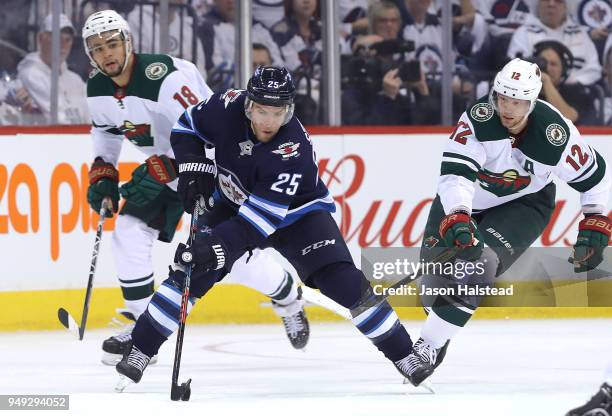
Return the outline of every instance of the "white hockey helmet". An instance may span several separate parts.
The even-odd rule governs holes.
[[[129,24],[120,14],[113,10],[104,10],[91,14],[87,19],[82,30],[82,36],[85,50],[92,66],[103,72],[102,68],[100,68],[92,57],[91,52],[87,43],[87,39],[95,35],[99,36],[103,33],[111,31],[115,31],[122,36],[125,43],[125,49],[126,55],[122,70],[126,69],[132,51],[132,47]]]
[[[537,64],[526,61],[519,58],[515,58],[506,64],[497,74],[495,78],[489,94],[489,104],[498,112],[496,95],[500,94],[517,99],[526,100],[530,102],[530,106],[527,115],[533,111],[541,89],[542,88],[541,73],[540,69]]]

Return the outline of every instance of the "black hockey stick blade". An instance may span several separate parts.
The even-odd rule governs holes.
[[[189,401],[191,393],[190,382],[191,384],[191,379],[188,379],[187,382],[183,383],[179,386],[178,384],[173,384],[171,390],[171,401]]]
[[[58,308],[58,318],[62,325],[76,336],[80,340],[82,340],[80,328],[72,316],[63,308]]]

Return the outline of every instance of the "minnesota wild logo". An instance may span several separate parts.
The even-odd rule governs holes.
[[[157,80],[163,77],[168,71],[168,66],[160,62],[156,62],[151,64],[146,67],[145,72],[146,77],[152,80]]]
[[[560,124],[553,123],[548,126],[546,130],[546,136],[550,143],[556,146],[561,146],[566,143],[567,139],[567,134],[564,128]]]
[[[502,173],[496,173],[485,170],[480,171],[477,175],[477,178],[482,188],[490,192],[499,197],[510,195],[518,192],[526,188],[530,184],[531,180],[530,176],[520,176],[518,172],[512,168]]]
[[[493,116],[494,112],[493,108],[490,104],[486,103],[478,103],[471,108],[470,113],[471,117],[475,120],[480,122],[484,122],[490,120]]]
[[[118,130],[133,144],[140,147],[149,146],[153,146],[154,142],[154,138],[151,135],[151,124],[134,124],[126,119],[123,124]]]

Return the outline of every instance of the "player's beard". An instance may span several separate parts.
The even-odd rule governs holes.
[[[123,68],[120,64],[116,63],[117,67],[114,71],[109,72],[108,70],[105,70],[104,73],[111,78],[119,76],[123,72]]]

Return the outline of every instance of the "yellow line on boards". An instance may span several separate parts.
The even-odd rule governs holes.
[[[64,307],[80,322],[85,289],[64,289],[59,290],[23,291],[0,292],[0,305],[2,305],[2,317],[0,321],[0,331],[64,329],[57,319],[57,308]],[[280,322],[270,307],[262,307],[262,303],[268,302],[267,298],[253,290],[240,285],[230,284],[221,284],[213,287],[204,300],[197,302],[188,319],[189,323],[242,323],[247,324]],[[595,318],[612,317],[612,307],[483,307],[478,309],[474,315],[474,319],[544,319],[567,318]],[[99,288],[94,290],[91,301],[87,328],[105,328],[116,313],[114,309],[124,307],[119,288]],[[344,319],[320,307],[307,307],[308,318],[312,321],[340,321]],[[395,307],[399,317],[405,320],[422,320],[425,316],[421,307]]]

